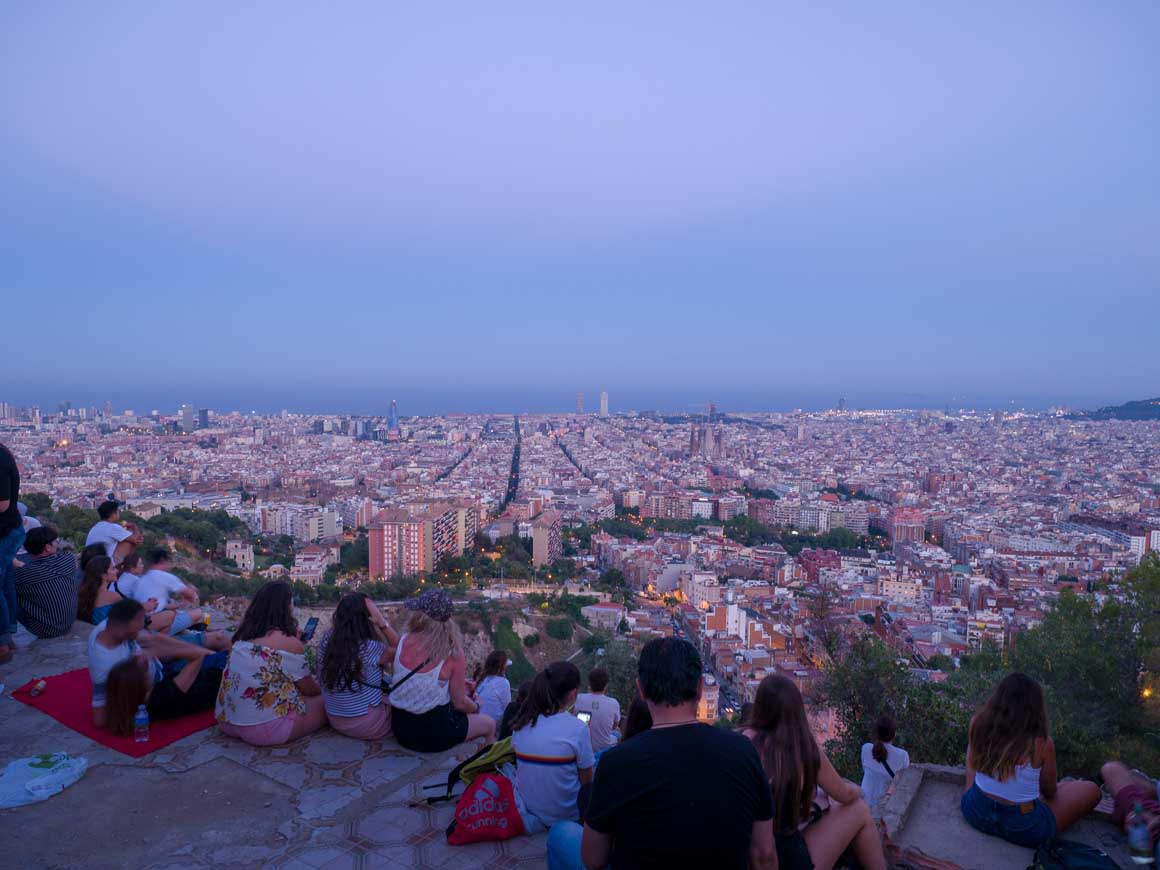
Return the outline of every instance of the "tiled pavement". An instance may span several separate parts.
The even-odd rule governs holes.
[[[42,752],[64,751],[87,758],[90,772],[67,792],[40,804],[0,812],[0,842],[20,833],[22,842],[36,842],[35,853],[19,852],[27,866],[54,867],[75,864],[76,841],[56,839],[66,805],[74,823],[77,808],[117,806],[122,810],[91,835],[77,822],[76,837],[132,835],[117,828],[135,815],[146,817],[158,808],[133,804],[144,792],[140,779],[161,772],[160,794],[194,794],[209,795],[198,772],[230,781],[233,792],[225,791],[216,800],[236,794],[240,812],[248,800],[263,800],[251,812],[256,824],[252,829],[229,807],[215,807],[226,820],[203,824],[196,809],[165,825],[165,850],[148,852],[148,861],[88,850],[83,861],[87,867],[226,868],[279,867],[294,870],[313,868],[532,868],[545,866],[545,834],[498,843],[449,847],[443,834],[453,812],[453,802],[430,807],[409,805],[421,796],[421,785],[445,779],[447,770],[477,747],[475,743],[439,755],[421,755],[402,749],[393,740],[366,742],[349,739],[328,729],[284,747],[256,749],[209,728],[137,761],[100,746],[7,695],[32,677],[54,674],[84,665],[84,642],[90,627],[78,623],[70,636],[22,647],[12,663],[0,667],[0,679],[7,687],[0,704],[0,767],[12,759]],[[257,821],[263,808],[274,820]]]

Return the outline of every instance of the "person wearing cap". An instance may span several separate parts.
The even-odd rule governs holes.
[[[402,747],[421,752],[440,752],[471,739],[483,737],[487,743],[495,739],[495,719],[480,713],[480,705],[469,696],[465,679],[465,661],[462,639],[458,626],[451,618],[453,605],[450,595],[444,590],[429,590],[404,604],[411,613],[395,653],[389,700],[392,710],[392,731]]]
[[[106,548],[106,553],[117,566],[126,555],[143,542],[143,535],[134,528],[122,525],[120,521],[120,502],[109,499],[98,506],[99,521],[90,529],[84,545],[101,544]]]

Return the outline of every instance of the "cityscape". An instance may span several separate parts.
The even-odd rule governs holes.
[[[244,577],[285,578],[308,587],[351,587],[398,578],[438,578],[439,568],[512,536],[525,542],[529,561],[507,563],[509,575],[455,577],[464,595],[497,598],[557,588],[596,595],[583,614],[590,625],[640,642],[675,633],[697,643],[710,667],[705,717],[727,719],[749,700],[766,672],[789,673],[807,694],[828,662],[827,633],[874,632],[917,669],[940,675],[929,665],[994,643],[1002,650],[1039,622],[1065,588],[1086,592],[1125,573],[1160,545],[1160,423],[1050,412],[847,410],[844,401],[821,413],[731,413],[707,402],[701,414],[611,413],[607,391],[590,412],[580,391],[568,414],[404,416],[393,399],[380,417],[224,413],[185,405],[169,413],[60,405],[51,411],[0,404],[0,434],[21,463],[23,489],[90,510],[111,496],[143,520],[174,510],[225,511],[246,530],[200,560]],[[293,542],[275,562],[255,550],[254,542],[286,536]],[[339,552],[360,537],[366,541],[366,565],[343,566]],[[815,604],[822,589],[833,600],[821,626]]]
[[[1009,870],[1160,866],[1160,100],[1160,2],[1116,2],[731,4],[345,3],[95,4],[0,3],[0,640],[0,834],[6,867],[106,870],[630,870]]]

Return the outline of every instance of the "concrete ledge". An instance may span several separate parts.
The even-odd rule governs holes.
[[[970,827],[962,817],[959,804],[965,783],[964,768],[920,764],[911,766],[898,775],[890,792],[872,809],[888,844],[901,851],[912,850],[968,870],[1023,870],[1032,863],[1034,852],[981,833]],[[1062,838],[1086,843],[1106,851],[1120,866],[1130,866],[1123,836],[1104,816],[1093,814],[1065,833]]]

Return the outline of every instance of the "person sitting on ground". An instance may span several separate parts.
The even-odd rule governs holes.
[[[78,588],[76,555],[69,550],[58,550],[58,532],[51,525],[40,525],[27,532],[25,543],[27,554],[22,567],[16,569],[14,578],[20,613],[18,621],[39,638],[57,637],[68,633],[77,615]]]
[[[147,613],[141,604],[131,599],[121,599],[111,607],[107,619],[91,631],[88,642],[88,663],[92,687],[93,722],[98,728],[109,725],[110,704],[118,710],[114,715],[118,729],[122,727],[126,709],[131,717],[141,703],[145,703],[152,719],[169,719],[212,708],[222,676],[225,656],[165,635],[145,632]],[[132,669],[122,669],[114,681],[110,675],[120,665],[129,663]],[[151,686],[153,690],[140,691],[142,685]],[[143,672],[136,680],[133,671]]]
[[[142,576],[146,570],[144,558],[140,552],[136,550],[126,555],[118,567],[119,574],[118,583],[118,588],[124,591],[133,589],[138,578]]]
[[[222,732],[256,746],[280,745],[317,731],[326,723],[326,713],[320,687],[309,671],[293,610],[293,593],[286,581],[272,581],[263,585],[254,596],[235,635],[216,705],[216,717]]]
[[[465,681],[465,661],[461,635],[457,624],[451,618],[453,603],[446,590],[433,589],[407,601],[404,606],[412,612],[395,653],[389,699],[392,709],[392,730],[397,741],[405,748],[420,752],[442,752],[467,740],[483,737],[487,743],[494,739],[495,720],[481,713],[479,704],[469,697]]]
[[[619,741],[622,743],[652,727],[652,717],[647,703],[637,694],[630,705],[625,718],[625,724]]]
[[[493,650],[486,658],[476,682],[474,695],[480,706],[482,713],[499,722],[512,698],[510,683],[505,675],[509,660],[507,650]]]
[[[548,864],[552,868],[587,867],[703,867],[715,870],[776,869],[770,790],[754,745],[739,734],[699,722],[696,713],[702,685],[702,661],[695,647],[686,640],[669,637],[652,640],[642,648],[639,658],[637,688],[649,708],[653,726],[605,752],[598,767],[583,829],[567,821],[553,827],[548,836]]]
[[[204,611],[199,608],[199,598],[197,589],[172,573],[173,558],[166,548],[158,548],[149,552],[146,559],[148,570],[139,576],[125,575],[124,579],[130,583],[129,588],[122,588],[122,593],[142,603],[153,601],[152,613],[158,615],[167,610],[174,612],[169,630],[173,634],[204,626]]]
[[[502,740],[511,736],[513,723],[516,715],[526,701],[531,689],[532,681],[525,681],[519,686],[515,698],[505,707],[498,731],[497,739]]]
[[[1102,798],[1097,784],[1085,781],[1058,782],[1055,748],[1049,733],[1048,718],[1042,689],[1036,681],[1023,673],[1013,673],[1004,678],[969,725],[966,767],[966,790],[961,799],[961,811],[966,821],[981,832],[1033,849],[1054,838],[1092,810]]]
[[[581,818],[579,799],[582,786],[591,783],[595,761],[588,730],[584,723],[568,711],[575,701],[580,684],[580,671],[570,662],[558,661],[549,665],[534,678],[527,701],[518,712],[513,723],[512,746],[517,759],[516,775],[514,784],[526,833],[536,833],[562,821],[578,822]]]
[[[123,595],[119,588],[120,579],[111,559],[101,553],[90,557],[87,562],[77,595],[76,618],[82,621],[98,624],[106,619],[112,606],[127,596]],[[152,608],[156,606],[156,599],[150,599],[143,603],[148,614],[146,622],[148,629],[155,631],[169,631],[175,615],[171,612],[152,613]],[[202,639],[182,638],[204,646]],[[223,645],[217,644],[216,649],[225,649]]]
[[[769,780],[775,814],[774,838],[780,870],[831,870],[848,847],[852,847],[860,866],[866,870],[885,870],[886,864],[880,840],[869,810],[857,786],[841,778],[817,743],[809,724],[801,694],[796,685],[785,676],[771,675],[763,679],[756,692],[750,725],[742,732],[753,741]],[[831,808],[812,821],[814,800],[819,786],[831,800]]]
[[[100,544],[104,547],[106,555],[118,564],[126,555],[143,542],[143,536],[137,529],[120,524],[120,502],[108,500],[99,505],[97,510],[100,520],[88,531],[85,545]]]
[[[890,785],[895,776],[909,765],[909,754],[904,750],[893,745],[896,732],[896,723],[892,717],[884,714],[876,721],[873,731],[874,742],[864,743],[861,750],[861,757],[864,774],[861,786],[863,796],[869,806],[874,807]]]
[[[576,699],[575,712],[588,714],[588,725],[593,751],[598,754],[615,745],[619,742],[618,728],[621,716],[620,704],[616,699],[606,695],[609,679],[609,673],[601,668],[595,668],[590,672],[588,680],[590,692],[579,694]]]
[[[351,592],[344,595],[337,605],[330,630],[321,641],[318,672],[327,718],[335,731],[356,739],[379,740],[391,734],[391,712],[387,696],[383,692],[383,669],[391,664],[399,638],[370,598],[362,592]]]
[[[27,505],[23,502],[18,502],[17,507],[26,538],[29,531],[42,525],[38,519],[28,514],[28,510]],[[26,542],[20,546],[17,552],[17,562],[23,562],[27,553]],[[18,568],[22,565],[14,564],[14,567]]]
[[[1113,820],[1126,834],[1130,825],[1135,824],[1135,806],[1139,805],[1150,836],[1155,859],[1160,860],[1160,800],[1158,800],[1157,783],[1128,769],[1126,765],[1116,761],[1108,761],[1100,770],[1106,788],[1112,794],[1114,801]]]

